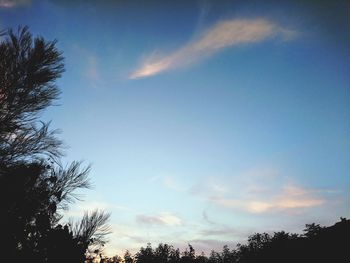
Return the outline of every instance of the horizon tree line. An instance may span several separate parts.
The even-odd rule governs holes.
[[[133,255],[128,251],[124,253],[123,257],[116,255],[112,257],[107,257],[102,254],[98,256],[99,262],[104,263],[205,263],[263,263],[267,262],[272,263],[311,263],[326,262],[330,263],[337,262],[348,262],[350,259],[349,253],[350,227],[350,220],[340,217],[340,221],[329,227],[323,227],[318,224],[306,224],[303,234],[288,233],[284,231],[274,232],[273,234],[265,233],[256,233],[248,237],[245,244],[238,243],[235,248],[229,248],[226,244],[219,252],[212,250],[208,256],[203,253],[196,253],[195,248],[189,244],[187,249],[181,252],[178,248],[175,248],[171,245],[161,243],[154,249],[149,242],[146,247],[141,247],[140,250]],[[97,259],[92,257],[86,262],[93,262]]]

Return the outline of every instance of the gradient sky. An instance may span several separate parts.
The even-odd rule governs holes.
[[[350,24],[350,6],[348,1],[149,1],[58,1],[0,0],[0,28],[15,28],[19,25],[28,25],[34,35],[42,35],[48,40],[58,39],[58,48],[64,52],[66,71],[58,84],[63,92],[58,107],[52,107],[42,116],[46,120],[52,120],[52,127],[62,129],[61,137],[69,147],[63,162],[81,160],[92,164],[91,178],[95,189],[84,192],[85,202],[75,204],[66,216],[79,216],[87,209],[101,208],[112,213],[111,220],[113,232],[106,250],[108,254],[122,254],[127,248],[133,252],[150,242],[155,246],[160,242],[166,242],[182,248],[190,242],[198,252],[219,249],[225,244],[232,246],[254,232],[286,230],[300,232],[306,223],[332,224],[341,217],[350,217]]]

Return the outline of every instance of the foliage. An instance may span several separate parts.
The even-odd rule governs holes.
[[[69,204],[77,200],[76,190],[91,187],[88,178],[89,167],[81,168],[81,163],[74,162],[65,167],[59,164],[59,160],[62,155],[62,142],[56,138],[57,131],[49,130],[50,123],[41,122],[39,118],[42,111],[58,99],[60,92],[55,83],[56,79],[61,76],[64,70],[62,53],[56,49],[56,41],[46,41],[41,37],[33,38],[27,27],[20,28],[15,32],[8,30],[1,33],[0,50],[0,207],[3,214],[0,218],[0,230],[4,241],[2,259],[9,258],[8,262],[84,262],[86,250],[90,247],[103,245],[105,241],[104,237],[108,232],[107,221],[109,215],[102,212],[96,211],[90,214],[86,213],[81,221],[72,225],[61,222],[63,210],[67,209]]]
[[[157,248],[153,249],[150,243],[146,248],[142,248],[136,253],[134,257],[127,251],[124,257],[124,263],[146,263],[150,262],[169,263],[181,263],[185,262],[192,263],[260,263],[268,262],[270,263],[291,262],[299,262],[303,263],[318,262],[347,262],[349,258],[347,250],[348,242],[348,238],[350,235],[350,220],[341,217],[341,221],[330,227],[322,227],[316,224],[307,224],[303,235],[288,233],[284,231],[276,232],[272,234],[264,233],[256,233],[248,237],[247,244],[238,244],[234,250],[225,245],[220,253],[212,250],[208,258],[203,252],[197,256],[194,249],[190,244],[184,252],[180,253],[179,249],[175,249],[171,246],[167,244],[160,244]],[[107,257],[104,262],[109,262]]]
[[[40,156],[47,155],[51,157],[56,157],[60,155],[60,148],[61,142],[54,136],[56,132],[48,129],[49,124],[37,121],[38,117],[42,110],[51,105],[58,97],[60,93],[59,89],[55,86],[55,80],[60,77],[64,69],[62,54],[55,47],[56,41],[47,42],[41,37],[33,38],[27,27],[19,28],[17,34],[10,30],[2,33],[3,39],[0,44],[0,157],[2,163],[6,162],[7,164]]]

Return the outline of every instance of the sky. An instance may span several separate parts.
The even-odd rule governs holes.
[[[79,159],[93,166],[90,175],[94,188],[83,192],[84,202],[78,202],[66,213],[66,217],[81,217],[85,210],[102,209],[111,213],[112,232],[105,250],[108,255],[123,254],[127,248],[133,253],[150,242],[155,248],[161,242],[184,248],[189,244],[193,245],[197,252],[219,250],[226,244],[233,248],[237,242],[244,243],[248,236],[256,232],[272,232],[283,230],[301,233],[306,223],[332,224],[341,217],[350,217],[350,43],[350,3],[346,1],[146,1],[110,1],[0,0],[0,29],[28,25],[35,36],[40,35],[49,40],[57,39],[57,46],[64,54],[66,71],[56,83],[62,91],[60,100],[43,114],[42,118],[61,131],[59,136],[67,146],[63,164]]]

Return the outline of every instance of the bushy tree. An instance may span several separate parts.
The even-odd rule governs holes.
[[[139,252],[136,253],[135,258],[135,262],[138,263],[153,263],[155,259],[155,257],[153,249],[150,243],[148,243],[146,247],[147,248],[141,247]]]
[[[127,263],[133,263],[134,261],[134,259],[130,252],[127,250],[124,255],[123,258],[124,262]]]
[[[40,122],[39,117],[43,110],[54,103],[58,99],[60,92],[55,83],[56,79],[61,76],[64,70],[62,53],[56,49],[56,41],[46,41],[41,37],[33,37],[27,27],[19,28],[16,32],[8,30],[1,33],[0,46],[0,208],[2,212],[0,219],[0,229],[2,236],[2,259],[8,256],[10,262],[83,262],[87,248],[92,245],[102,245],[105,241],[103,237],[108,233],[106,226],[108,215],[97,211],[85,215],[80,223],[73,225],[60,223],[62,212],[72,202],[77,198],[75,191],[80,188],[90,188],[88,177],[89,167],[82,168],[80,162],[74,162],[64,168],[59,161],[62,154],[62,143],[56,136],[56,131],[50,130],[49,123]]]

